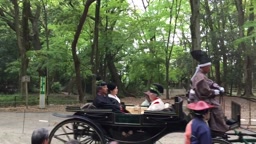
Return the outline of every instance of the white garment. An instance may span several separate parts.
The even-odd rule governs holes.
[[[152,102],[148,109],[146,110],[158,111],[159,110],[163,110],[165,107],[165,105],[163,101],[159,98],[155,99],[157,100],[152,101]]]
[[[151,104],[147,101],[149,100],[144,100],[141,104],[141,106],[145,106],[147,107]]]
[[[120,103],[121,102],[119,98],[115,95],[115,96],[111,94],[108,94],[108,97],[115,99]]]

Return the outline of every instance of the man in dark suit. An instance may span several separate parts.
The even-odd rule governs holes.
[[[114,113],[115,112],[121,112],[120,107],[120,105],[117,100],[110,98],[107,96],[108,92],[107,83],[103,81],[100,81],[96,84],[98,85],[97,88],[97,93],[96,97],[93,102],[93,105],[97,107],[97,108],[104,109],[112,109]]]

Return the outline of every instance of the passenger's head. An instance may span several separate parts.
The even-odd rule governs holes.
[[[107,86],[108,90],[109,93],[113,95],[117,95],[118,93],[118,89],[117,85],[113,83],[109,83]]]
[[[199,101],[195,103],[191,103],[187,105],[188,109],[191,109],[193,112],[194,117],[196,117],[201,118],[205,120],[209,120],[210,118],[210,109],[214,107],[215,106],[205,103],[207,102],[201,101]]]
[[[107,95],[108,92],[107,83],[101,80],[102,81],[97,81],[97,93],[99,93],[103,95]]]
[[[65,143],[66,144],[79,144],[81,143],[77,140],[71,140]]]
[[[31,139],[31,144],[48,144],[49,138],[48,130],[44,128],[39,128],[41,129],[37,129],[33,131]]]
[[[147,97],[151,100],[149,101],[153,101],[158,97],[162,95],[164,90],[163,86],[157,83],[153,83],[155,84],[152,84],[147,92],[144,92],[145,95],[146,93],[146,97]]]

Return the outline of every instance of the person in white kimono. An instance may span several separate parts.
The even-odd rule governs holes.
[[[112,83],[108,83],[110,84],[107,84],[109,95],[108,93],[108,97],[112,98],[118,101],[118,103],[122,103],[121,102],[118,96],[117,97],[118,92],[118,88],[116,84]]]
[[[146,94],[148,97],[150,101],[150,104],[147,110],[157,111],[162,110],[165,108],[165,104],[164,103],[159,96],[161,96],[163,93],[164,89],[162,85],[155,83],[151,85],[149,90],[146,92],[143,93]]]
[[[124,102],[121,102],[120,98],[117,96],[118,92],[118,88],[116,84],[112,83],[108,83],[107,85],[108,89],[108,97],[112,99],[112,102],[117,103],[115,102],[119,103],[121,111],[121,112],[126,113],[130,113],[126,108],[126,107]]]

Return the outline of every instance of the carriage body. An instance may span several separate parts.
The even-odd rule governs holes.
[[[109,141],[117,141],[120,143],[132,143],[149,144],[154,143],[161,138],[167,134],[173,132],[184,132],[186,125],[188,121],[182,109],[183,105],[183,99],[179,97],[175,97],[175,102],[170,108],[163,111],[145,111],[144,114],[131,114],[115,113],[108,109],[81,109],[77,107],[67,107],[67,111],[75,113],[72,115],[67,115],[53,114],[56,116],[66,118],[66,120],[60,123],[51,131],[50,138],[50,143],[63,143],[71,139],[78,139],[83,143],[101,143],[105,144]],[[122,132],[126,132],[131,131],[134,133],[130,136],[126,137],[122,135]]]
[[[75,113],[72,115],[65,115],[55,114],[55,116],[66,118],[67,119],[60,123],[51,131],[50,136],[50,144],[62,144],[72,139],[76,139],[83,143],[96,143],[103,144],[107,143],[111,141],[116,141],[122,144],[152,144],[154,143],[166,135],[173,132],[184,132],[187,124],[190,120],[189,116],[183,112],[183,99],[179,97],[175,97],[175,101],[174,102],[169,109],[162,111],[145,111],[144,114],[131,114],[115,113],[108,109],[81,109],[77,107],[67,107],[67,111]],[[240,120],[240,105],[235,105],[234,109],[232,113],[232,117]],[[125,137],[122,132],[127,132],[132,131],[132,135]],[[238,126],[240,126],[240,122],[239,120]]]

